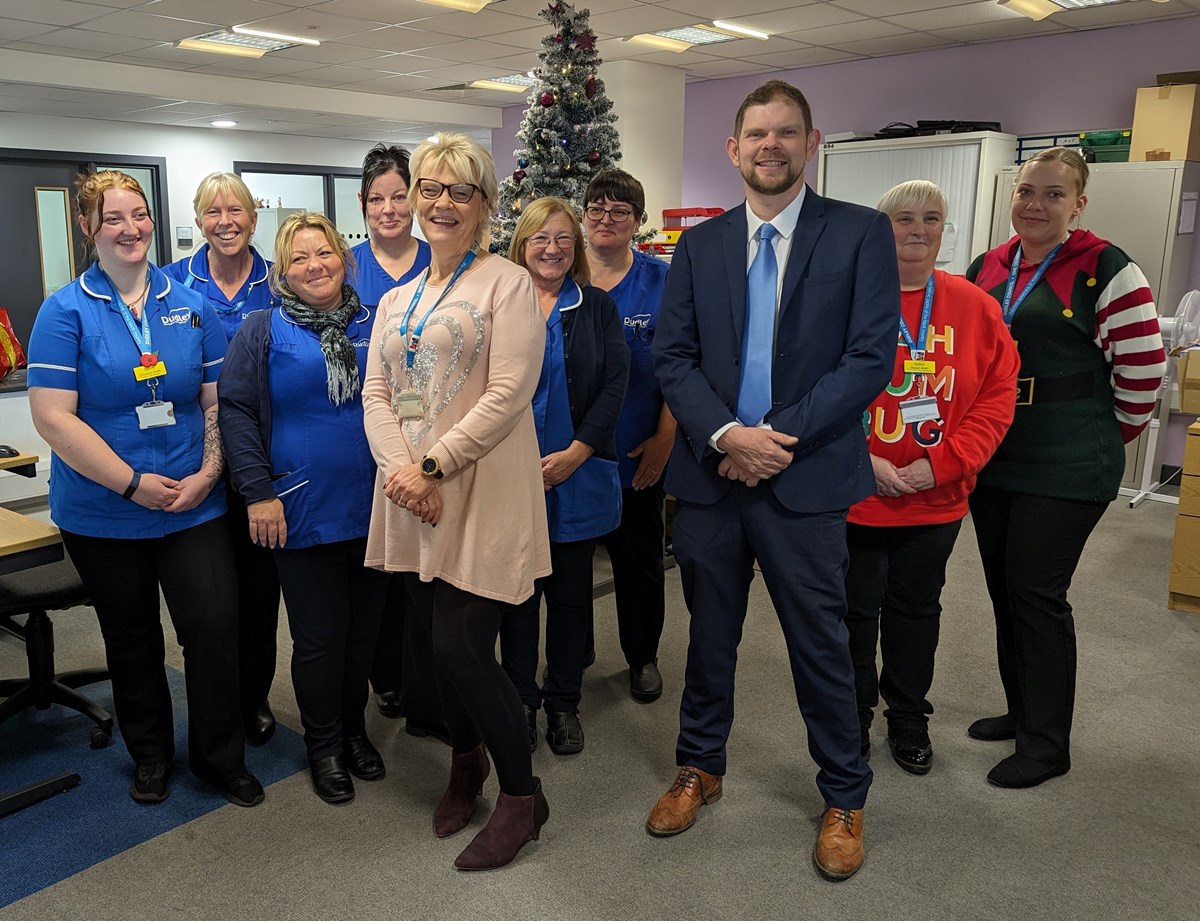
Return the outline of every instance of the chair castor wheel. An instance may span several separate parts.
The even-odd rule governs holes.
[[[103,728],[96,726],[91,729],[90,736],[90,747],[93,749],[102,749],[107,747],[111,741],[111,732]]]

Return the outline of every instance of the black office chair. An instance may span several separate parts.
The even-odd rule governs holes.
[[[90,604],[90,598],[69,558],[65,560],[0,577],[0,625],[24,638],[30,678],[0,680],[0,722],[32,706],[45,711],[52,704],[59,704],[80,712],[94,722],[90,739],[92,748],[104,748],[111,740],[113,720],[109,713],[74,689],[110,678],[106,668],[91,668],[55,675],[53,625],[46,612]],[[11,618],[21,614],[28,615],[24,626],[18,626]]]

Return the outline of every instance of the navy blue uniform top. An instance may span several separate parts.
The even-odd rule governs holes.
[[[186,257],[164,267],[163,272],[183,286],[199,292],[208,300],[219,316],[227,338],[231,340],[243,320],[252,312],[277,305],[279,300],[269,290],[268,277],[271,263],[265,260],[258,251],[252,248],[253,263],[247,280],[231,300],[211,278],[208,260],[209,245],[205,243],[193,256]]]
[[[669,266],[660,259],[634,250],[634,262],[624,278],[608,292],[618,308],[631,358],[629,377],[624,402],[615,430],[616,450],[622,487],[629,488],[642,458],[628,458],[628,453],[656,433],[663,404],[663,397],[654,368],[651,347],[657,325],[661,301]]]
[[[28,386],[73,391],[78,395],[77,415],[103,439],[134,471],[181,479],[197,472],[202,465],[204,420],[199,400],[201,385],[218,381],[227,341],[215,311],[201,294],[174,283],[158,267],[150,266],[150,290],[144,308],[149,319],[153,349],[166,367],[166,375],[157,379],[157,399],[174,403],[175,425],[140,430],[135,408],[151,399],[151,388],[133,376],[141,356],[112,296],[111,289],[98,264],[93,264],[81,277],[47,298],[39,312],[30,338]],[[52,456],[49,496],[52,518],[61,529],[87,536],[135,539],[165,536],[217,517],[225,511],[225,490],[216,488],[195,508],[182,513],[147,509],[77,472],[56,455]]]
[[[353,247],[352,251],[356,264],[355,273],[347,276],[346,283],[355,289],[362,304],[375,308],[387,292],[416,278],[430,263],[431,256],[428,242],[417,239],[418,249],[412,266],[400,279],[395,279],[380,265],[371,248],[369,239]]]

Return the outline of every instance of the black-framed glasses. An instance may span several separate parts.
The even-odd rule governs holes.
[[[441,197],[443,191],[447,192],[452,201],[459,203],[466,203],[471,201],[476,192],[482,192],[479,186],[469,183],[463,183],[445,184],[432,179],[420,178],[417,182],[419,192],[424,199],[435,200]]]
[[[586,218],[598,223],[603,221],[603,217],[607,214],[612,222],[617,224],[624,223],[630,219],[634,213],[631,208],[618,206],[610,209],[597,205],[588,205],[585,211]]]

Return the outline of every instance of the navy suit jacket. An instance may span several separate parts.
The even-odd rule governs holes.
[[[862,423],[862,412],[890,382],[897,345],[899,313],[899,281],[894,237],[888,217],[874,210],[822,197],[807,189],[786,265],[773,355],[747,356],[747,360],[772,362],[772,407],[765,420],[773,429],[799,438],[789,467],[755,488],[770,488],[785,507],[798,513],[842,510],[875,491]],[[666,483],[666,491],[685,501],[708,505],[722,499],[733,483],[716,472],[723,455],[707,444],[712,434],[735,419],[746,304],[748,228],[744,204],[686,231],[677,244],[666,283],[653,350],[656,370],[666,402],[679,423]]]

